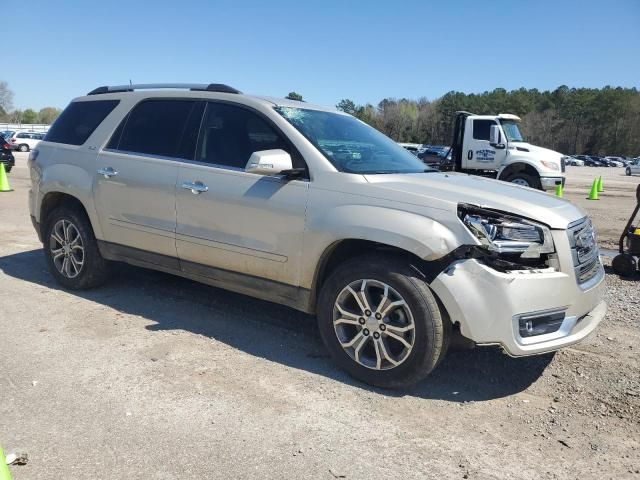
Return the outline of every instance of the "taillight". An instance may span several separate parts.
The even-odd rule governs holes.
[[[2,145],[2,149],[6,150],[10,149],[10,145],[8,143],[4,142]]]

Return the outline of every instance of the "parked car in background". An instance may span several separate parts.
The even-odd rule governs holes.
[[[10,144],[8,143],[2,135],[0,135],[0,163],[3,163],[5,167],[5,171],[8,173],[10,172],[15,164],[15,159],[12,152]]]
[[[39,142],[43,139],[45,134],[41,132],[23,131],[17,131],[19,132],[14,132],[13,136],[7,139],[13,149],[23,152],[27,152],[31,150],[37,146]]]
[[[574,155],[573,158],[583,161],[585,166],[594,167],[609,167],[610,165],[608,161],[596,156],[592,155]]]
[[[565,159],[566,165],[577,166],[584,166],[585,164],[584,160],[582,160],[572,156],[569,156],[569,157]]]
[[[611,156],[604,157],[604,159],[608,161],[609,165],[615,167],[622,167],[626,165],[621,157]]]
[[[419,151],[420,151],[422,146],[421,144],[409,143],[398,143],[398,145],[399,145],[411,153],[417,156]]]
[[[418,153],[418,158],[423,161],[426,165],[437,168],[442,164],[447,162],[447,155],[449,160],[451,160],[450,152],[450,148],[446,146],[433,146],[429,145],[431,146],[426,146],[422,152]]]
[[[633,160],[626,166],[626,170],[625,171],[628,176],[635,174],[640,174],[640,157]]]

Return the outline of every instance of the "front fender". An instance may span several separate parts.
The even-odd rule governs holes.
[[[564,177],[564,172],[552,170],[545,168],[543,168],[541,164],[527,157],[515,155],[509,155],[503,166],[498,171],[497,178],[501,180],[504,173],[516,164],[523,164],[535,169],[540,177]]]
[[[343,205],[332,208],[309,213],[307,220],[307,231],[305,235],[304,255],[307,260],[302,263],[307,266],[302,273],[302,283],[305,288],[311,287],[315,273],[315,267],[320,264],[324,254],[337,242],[344,240],[366,240],[398,248],[411,253],[424,260],[433,260],[442,257],[461,245],[458,235],[439,222],[419,214],[393,208],[370,205]]]
[[[41,207],[44,199],[48,193],[63,193],[74,197],[81,202],[86,211],[91,223],[96,238],[103,238],[95,207],[93,200],[93,176],[89,174],[86,170],[78,166],[71,164],[53,164],[43,169],[38,196],[34,210],[37,221],[42,223],[41,214]]]

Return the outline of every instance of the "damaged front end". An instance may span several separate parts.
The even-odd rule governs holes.
[[[429,282],[455,262],[460,260],[475,259],[500,272],[544,270],[552,269],[559,270],[559,264],[551,232],[547,226],[537,222],[510,214],[467,204],[459,204],[458,209],[458,217],[480,244],[468,245],[461,245],[439,259],[428,261],[421,271]]]

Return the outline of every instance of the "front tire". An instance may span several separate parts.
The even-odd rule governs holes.
[[[107,279],[109,272],[108,262],[101,255],[90,223],[85,213],[78,209],[64,206],[56,208],[47,218],[43,239],[45,257],[50,271],[58,283],[69,289],[88,289],[101,285]]]
[[[627,167],[625,172],[627,176],[631,176],[631,172],[630,168]]]
[[[394,256],[366,255],[348,261],[336,269],[322,286],[318,302],[318,323],[321,336],[334,361],[356,379],[375,386],[387,388],[400,388],[412,385],[426,377],[437,365],[444,356],[449,343],[450,327],[449,321],[443,318],[437,302],[427,285],[421,280],[405,258]]]
[[[29,146],[25,144],[21,144],[18,149],[19,149],[20,152],[28,152],[29,150]]]
[[[539,178],[528,174],[524,172],[517,172],[509,175],[505,180],[508,182],[523,186],[532,188],[542,190],[542,186]]]

